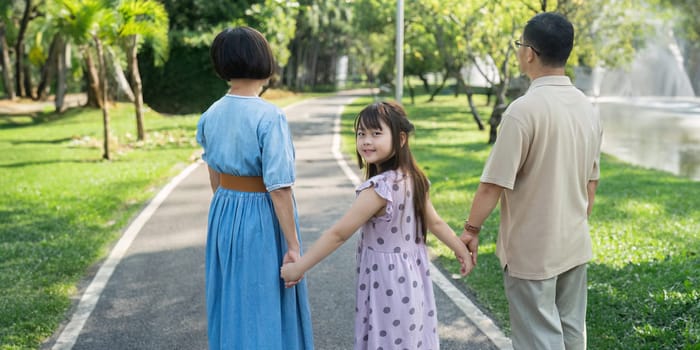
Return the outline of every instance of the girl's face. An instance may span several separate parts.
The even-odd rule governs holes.
[[[379,165],[388,159],[394,154],[393,150],[392,135],[388,125],[382,120],[380,120],[380,125],[381,129],[366,128],[361,122],[358,128],[356,136],[356,145],[357,151],[367,164],[372,164]]]

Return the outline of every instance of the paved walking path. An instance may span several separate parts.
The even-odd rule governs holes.
[[[199,163],[191,166],[161,191],[132,223],[88,286],[81,290],[81,301],[73,308],[71,317],[42,349],[205,349],[207,345],[204,294],[204,251],[208,206],[211,196],[206,167]],[[333,134],[342,108],[356,97],[349,92],[335,96],[309,100],[285,108],[293,132],[297,158],[297,180],[295,188],[304,248],[310,246],[326,228],[339,219],[354,199],[354,188],[359,179],[354,161],[347,164],[337,149],[340,140]],[[353,335],[355,245],[357,237],[353,238],[307,274],[316,349],[352,349]],[[484,315],[435,268],[433,275],[438,307],[439,327],[442,349],[510,349],[510,344],[493,322]]]

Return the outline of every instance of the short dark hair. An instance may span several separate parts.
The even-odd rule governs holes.
[[[258,31],[249,27],[242,26],[234,28],[227,28],[218,34],[214,40],[210,49],[210,54],[213,65],[216,72],[223,80],[228,81],[232,79],[268,79],[273,75],[275,68],[275,63],[273,54],[269,44],[262,34]]]
[[[527,22],[523,32],[523,40],[534,48],[539,53],[539,57],[544,65],[556,67],[563,67],[566,63],[573,47],[574,35],[574,28],[570,21],[560,14],[552,12],[544,12],[536,15]]]

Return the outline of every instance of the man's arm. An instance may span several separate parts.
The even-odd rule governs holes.
[[[504,188],[495,184],[481,182],[475,194],[472,204],[468,219],[461,237],[462,242],[466,244],[468,249],[472,255],[473,263],[476,264],[478,248],[478,234],[483,223],[488,217],[495,207]]]
[[[595,195],[598,185],[599,180],[592,180],[588,182],[587,186],[588,200],[587,213],[587,217],[590,217],[594,203]]]

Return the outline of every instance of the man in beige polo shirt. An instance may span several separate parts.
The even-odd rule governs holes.
[[[600,121],[587,97],[573,86],[564,68],[573,45],[574,29],[567,19],[556,13],[540,13],[526,23],[521,39],[514,42],[521,71],[531,79],[531,84],[525,95],[512,102],[504,113],[497,140],[487,161],[461,238],[476,259],[481,226],[501,199],[501,218],[496,252],[504,272],[504,285],[509,307],[513,345],[516,350],[586,349],[586,325],[587,284],[586,263],[593,257],[588,222],[600,173],[599,164],[602,130]]]

